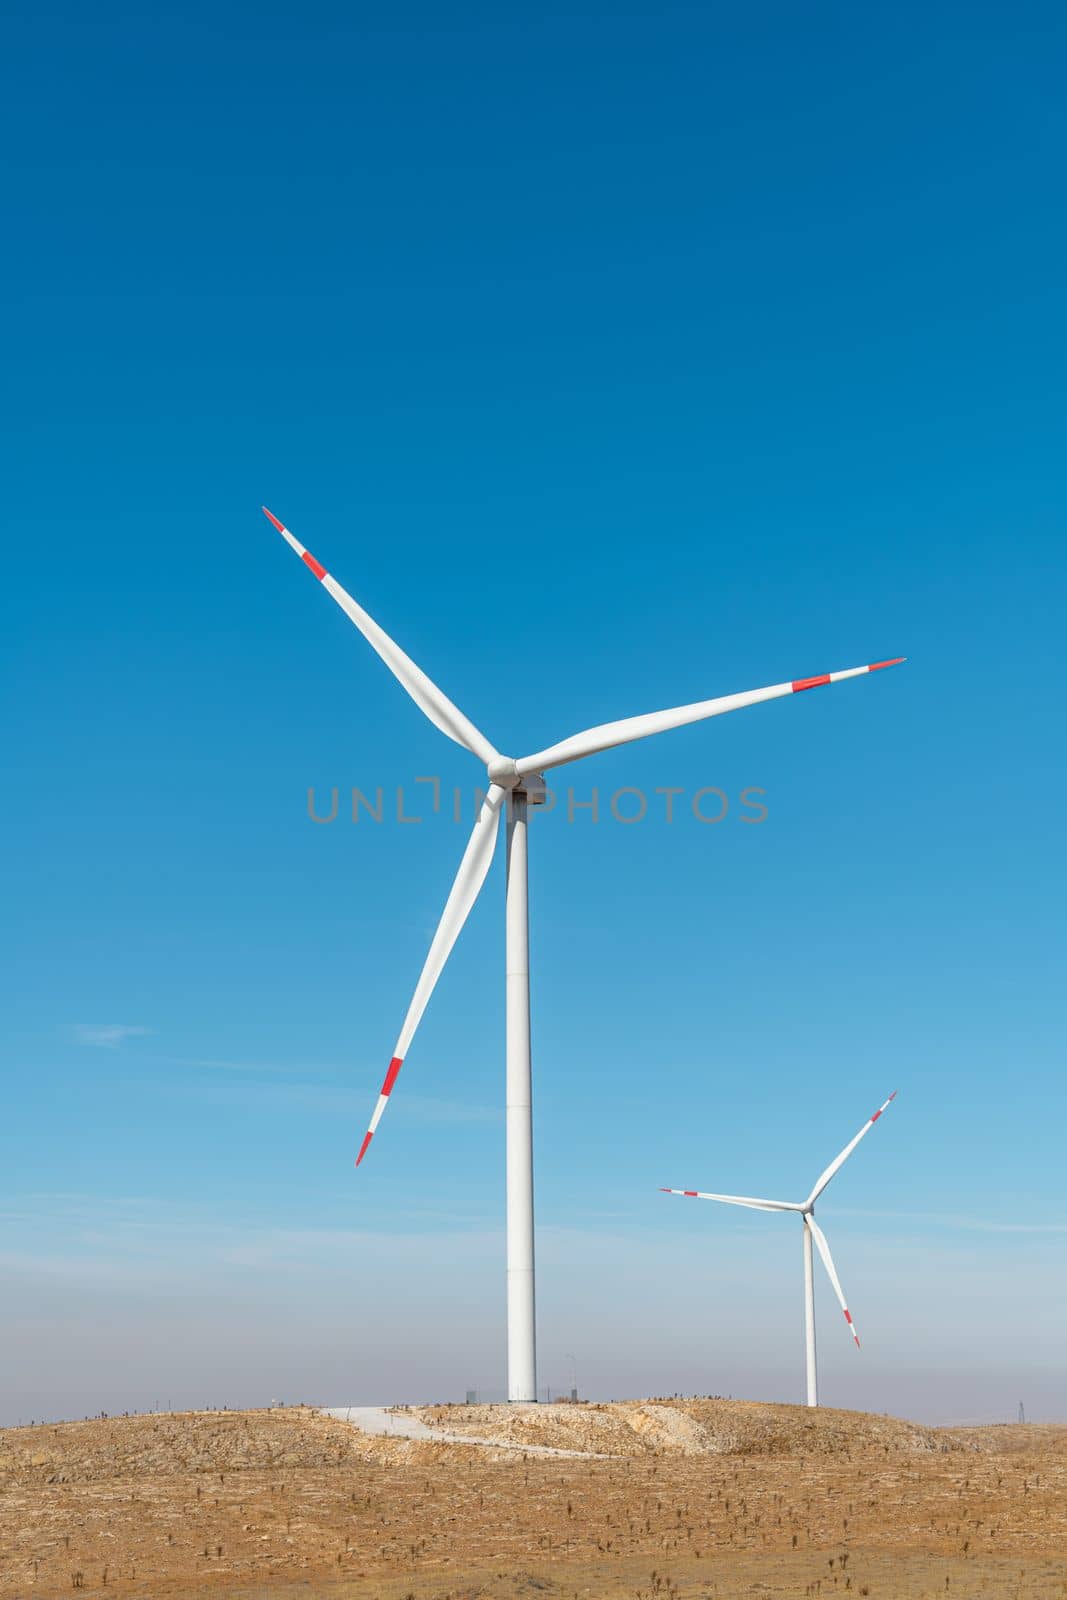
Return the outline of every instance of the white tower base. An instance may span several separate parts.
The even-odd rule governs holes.
[[[528,910],[527,793],[515,788],[507,797],[506,923],[506,1208],[508,1399],[513,1403],[536,1403],[533,1159]]]
[[[805,1299],[806,1370],[807,1406],[818,1406],[816,1351],[816,1334],[814,1300],[813,1238],[805,1216],[803,1230]]]

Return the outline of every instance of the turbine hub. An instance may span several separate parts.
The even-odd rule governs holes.
[[[488,763],[487,770],[490,781],[502,788],[510,790],[519,785],[520,779],[514,759],[503,756],[496,756]]]

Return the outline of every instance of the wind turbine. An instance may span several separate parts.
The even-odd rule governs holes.
[[[527,835],[527,806],[545,803],[544,771],[635,740],[758,703],[790,695],[898,664],[902,657],[601,724],[518,760],[502,754],[374,621],[279,520],[264,506],[264,513],[359,630],[431,722],[485,765],[490,782],[415,990],[356,1161],[357,1168],[367,1152],[427,1004],[456,939],[484,883],[495,850],[500,812],[506,809],[506,1201],[508,1393],[511,1402],[536,1402],[531,1057],[530,1042]]]
[[[860,1341],[835,1268],[827,1239],[814,1218],[815,1202],[869,1130],[877,1121],[896,1097],[897,1091],[893,1091],[817,1180],[807,1200],[797,1203],[676,1189],[662,1189],[661,1192],[714,1201],[765,1211],[800,1213],[803,1224],[807,1405],[818,1406],[814,1301],[813,1241],[819,1252],[856,1347],[860,1348]]]

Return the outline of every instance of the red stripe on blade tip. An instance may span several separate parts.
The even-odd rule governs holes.
[[[868,670],[870,672],[894,666],[894,665],[901,664],[908,658],[894,658],[869,665]]]
[[[280,532],[286,532],[284,526],[265,505],[260,508],[268,519],[275,527]]]
[[[364,1138],[355,1162],[355,1166],[358,1167],[362,1161],[373,1137],[372,1133],[368,1131]]]
[[[799,680],[794,680],[791,685],[793,693],[829,684],[831,680],[829,673]]]
[[[843,1313],[847,1322],[851,1325],[852,1321],[850,1312],[846,1309],[844,1309]]]
[[[326,577],[326,570],[314,557],[310,552],[305,550],[302,555],[302,559],[313,573],[320,581]]]
[[[403,1058],[393,1057],[390,1062],[381,1090],[381,1095],[388,1096],[391,1092],[401,1067]]]
[[[683,1194],[688,1197],[698,1197],[698,1191],[683,1191]]]

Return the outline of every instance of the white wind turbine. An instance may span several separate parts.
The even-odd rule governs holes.
[[[545,802],[544,771],[625,743],[734,710],[899,664],[900,658],[708,700],[600,725],[518,760],[501,754],[353,599],[265,506],[266,516],[349,617],[431,722],[485,765],[490,782],[410,1004],[356,1163],[365,1156],[426,1006],[457,937],[484,883],[496,847],[499,817],[507,797],[505,945],[506,949],[506,1203],[508,1392],[510,1402],[536,1401],[532,1125],[527,886],[527,806]]]
[[[818,1405],[813,1261],[812,1242],[817,1247],[857,1349],[860,1343],[833,1261],[826,1237],[815,1221],[814,1210],[816,1201],[865,1135],[897,1096],[895,1090],[819,1177],[806,1201],[795,1203],[687,1190],[665,1189],[661,1192],[714,1201],[765,1211],[800,1213],[803,1223],[807,1404],[814,1407]]]

